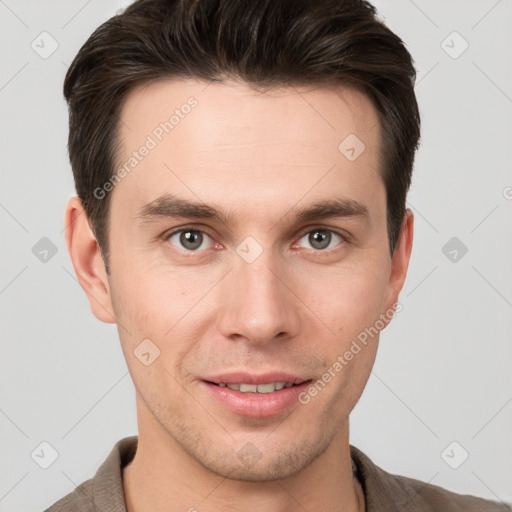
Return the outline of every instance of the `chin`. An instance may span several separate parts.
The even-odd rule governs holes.
[[[329,444],[328,440],[320,438],[315,441],[304,442],[283,447],[268,446],[260,450],[252,443],[248,442],[236,452],[229,451],[229,454],[217,453],[213,454],[202,452],[202,457],[194,456],[198,463],[216,475],[236,481],[253,482],[267,482],[290,477],[305,469],[325,451]]]
[[[297,473],[303,468],[299,465],[298,467],[281,462],[267,461],[263,458],[261,460],[253,464],[245,466],[238,461],[234,461],[230,464],[219,465],[218,463],[211,465],[203,461],[200,463],[211,472],[221,477],[236,481],[247,482],[268,482],[286,478],[292,476]]]

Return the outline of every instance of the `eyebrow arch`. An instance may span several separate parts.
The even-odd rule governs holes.
[[[229,216],[223,214],[223,213],[208,205],[194,202],[178,197],[172,194],[165,194],[141,208],[136,218],[142,221],[152,221],[160,217],[165,218],[175,218],[180,217],[202,219],[214,219],[226,224],[229,220]]]
[[[355,200],[347,198],[336,198],[334,199],[328,199],[314,203],[306,207],[302,207],[295,210],[297,220],[301,222],[312,221],[324,218],[362,217],[369,218],[369,213],[368,208],[363,204]]]
[[[150,222],[159,218],[175,218],[179,217],[201,219],[214,219],[227,225],[232,217],[208,205],[194,202],[169,194],[165,194],[141,208],[136,218],[142,222]],[[347,198],[335,198],[318,201],[305,207],[295,208],[290,209],[282,218],[288,218],[294,213],[297,222],[309,222],[325,218],[363,217],[368,218],[369,214],[368,208],[363,204],[355,200]]]

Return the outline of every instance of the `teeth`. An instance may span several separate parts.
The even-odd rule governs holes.
[[[242,392],[261,393],[263,394],[278,391],[284,388],[290,388],[294,383],[276,382],[261,384],[247,384],[243,383],[239,384],[231,383],[219,383],[218,385],[221,387],[226,387],[230,389]]]
[[[273,383],[270,383],[266,384],[260,384],[256,386],[257,388],[257,392],[260,393],[270,393],[276,390],[275,384]]]
[[[239,389],[242,392],[253,392],[253,393],[257,392],[257,388],[260,386],[253,384],[240,384]]]

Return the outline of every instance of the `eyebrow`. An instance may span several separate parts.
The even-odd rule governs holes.
[[[229,224],[232,220],[232,216],[204,203],[194,202],[169,194],[165,194],[147,204],[140,209],[136,219],[142,222],[151,222],[163,218],[180,218],[209,219],[216,220],[224,224]],[[326,218],[369,217],[369,210],[365,205],[355,200],[347,198],[333,198],[315,202],[305,207],[293,207],[281,218],[289,218],[294,213],[297,222],[308,222]]]
[[[136,218],[142,221],[148,221],[150,222],[159,218],[177,218],[179,217],[201,219],[214,219],[224,223],[229,223],[229,216],[214,208],[203,203],[194,202],[181,198],[175,196],[171,194],[165,194],[141,208]]]
[[[363,217],[369,217],[369,212],[367,207],[361,203],[355,200],[346,198],[336,198],[314,203],[306,207],[302,207],[296,210],[296,214],[297,220],[304,222],[317,220],[323,218]]]

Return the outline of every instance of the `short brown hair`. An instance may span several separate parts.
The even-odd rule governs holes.
[[[108,269],[108,232],[109,194],[99,200],[93,192],[114,174],[118,146],[117,135],[122,101],[136,85],[162,78],[192,78],[216,81],[238,78],[255,88],[310,85],[352,85],[369,97],[377,109],[380,122],[383,178],[387,196],[387,225],[390,253],[394,251],[405,212],[407,192],[410,186],[414,157],[420,137],[420,118],[414,90],[415,71],[412,59],[400,38],[380,21],[373,5],[361,0],[138,0],[95,30],[80,50],[68,70],[64,84],[64,94],[69,106],[69,134],[68,147],[77,193],[84,205]]]

